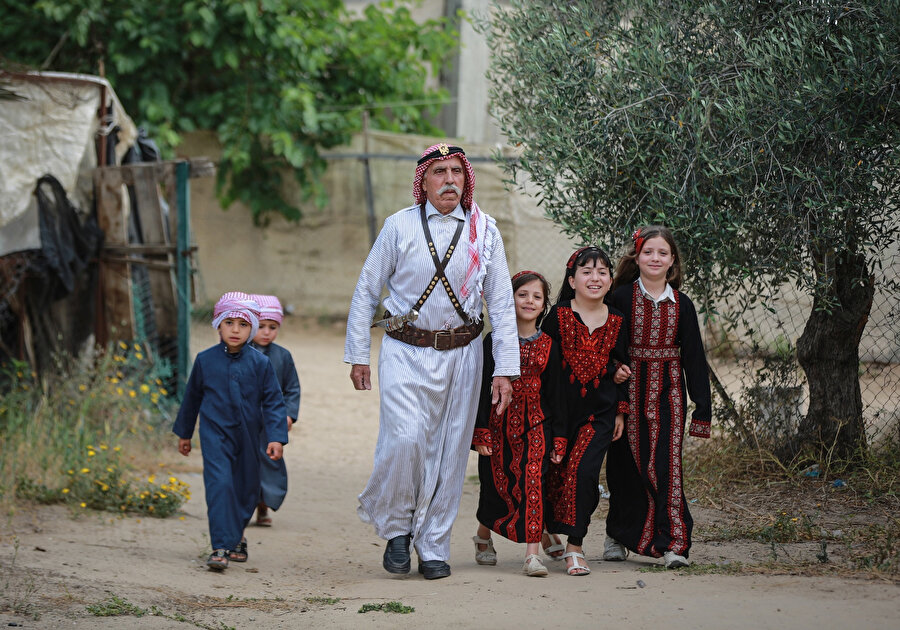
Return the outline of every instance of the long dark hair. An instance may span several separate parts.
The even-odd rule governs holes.
[[[667,272],[666,281],[676,290],[680,288],[682,281],[681,259],[680,254],[672,233],[667,227],[659,225],[651,225],[638,228],[632,235],[632,244],[620,259],[616,268],[611,291],[621,286],[633,283],[641,274],[636,260],[644,243],[649,239],[657,237],[662,237],[670,247],[673,257],[673,264]]]
[[[512,285],[513,295],[522,286],[536,280],[540,281],[544,297],[544,302],[543,309],[536,321],[536,325],[539,330],[542,321],[549,311],[549,307],[551,288],[550,284],[543,275],[534,271],[527,270],[516,273],[512,278]]]
[[[576,250],[570,257],[566,267],[566,272],[556,302],[557,304],[563,301],[571,301],[575,296],[575,292],[569,282],[569,278],[574,276],[577,268],[582,267],[593,261],[596,265],[598,261],[607,267],[612,273],[612,264],[610,258],[606,252],[598,247],[594,246],[587,246]]]

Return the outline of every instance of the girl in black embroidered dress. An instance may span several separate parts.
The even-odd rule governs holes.
[[[546,524],[544,478],[551,458],[560,461],[565,448],[565,421],[559,348],[551,338],[536,328],[548,307],[549,285],[542,275],[532,271],[516,273],[512,280],[520,347],[521,377],[513,382],[513,396],[506,410],[499,417],[491,403],[491,377],[493,370],[490,333],[485,339],[483,382],[472,446],[479,454],[480,495],[477,516],[479,527],[474,539],[478,564],[496,565],[496,553],[489,535],[493,531],[513,541],[527,543],[524,573],[534,577],[546,576],[548,571],[537,556]]]
[[[560,344],[568,421],[568,453],[559,465],[551,467],[548,482],[553,513],[549,531],[568,535],[565,557],[568,575],[587,575],[591,571],[584,561],[583,542],[591,517],[599,502],[599,476],[605,454],[611,443],[622,435],[625,415],[628,411],[626,386],[614,384],[615,361],[626,363],[626,338],[622,314],[603,302],[612,282],[610,260],[606,253],[594,246],[577,250],[570,258],[558,300],[542,324],[542,330]]]
[[[696,311],[690,299],[678,290],[681,283],[680,257],[672,233],[663,226],[647,226],[633,234],[634,247],[619,262],[609,304],[624,313],[629,323],[629,353],[633,372],[629,384],[631,414],[626,421],[626,438],[610,448],[607,466],[607,482],[611,493],[604,556],[605,560],[624,560],[628,550],[644,555],[664,558],[666,568],[687,566],[693,523],[683,491],[681,454],[688,394],[695,405],[689,435],[706,438],[710,435],[711,399],[707,367]]]

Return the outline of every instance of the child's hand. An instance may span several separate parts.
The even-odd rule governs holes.
[[[563,454],[558,454],[556,450],[555,449],[551,451],[550,456],[550,461],[554,464],[560,464],[563,458]]]
[[[288,432],[290,432],[292,428],[294,423],[293,419],[289,416],[287,416],[287,428]]]
[[[624,431],[624,414],[617,414],[615,419],[615,423],[612,441],[620,439]]]
[[[272,461],[277,461],[281,459],[283,455],[283,445],[278,442],[270,442],[267,447],[266,452],[269,457]]]
[[[183,456],[187,456],[191,451],[191,440],[189,439],[179,438],[178,445],[178,450]]]
[[[483,445],[479,445],[474,447],[478,454],[484,456],[490,456],[492,453],[492,447]]]
[[[629,366],[625,364],[620,364],[614,375],[613,379],[616,384],[620,384],[627,380],[631,375],[631,370]]]

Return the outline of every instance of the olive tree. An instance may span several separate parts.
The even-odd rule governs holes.
[[[795,347],[810,388],[810,406],[800,425],[795,447],[834,445],[844,456],[865,445],[859,377],[859,342],[869,314],[880,255],[898,241],[898,180],[900,169],[900,1],[769,0],[575,0],[564,4],[546,0],[514,0],[483,25],[493,52],[491,100],[494,113],[511,142],[521,146],[521,160],[507,165],[512,181],[522,172],[536,185],[543,209],[568,233],[617,249],[637,225],[662,222],[673,229],[686,260],[689,287],[708,312],[727,295],[734,313],[771,298],[779,282],[790,282],[811,296],[813,307]]]

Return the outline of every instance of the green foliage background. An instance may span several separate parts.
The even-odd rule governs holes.
[[[183,131],[214,129],[224,149],[218,173],[218,190],[225,207],[238,199],[251,207],[256,222],[264,224],[270,211],[297,220],[301,210],[283,198],[283,167],[291,167],[304,199],[324,203],[324,192],[318,181],[326,165],[319,151],[349,142],[352,133],[360,130],[362,109],[370,108],[373,126],[385,130],[440,134],[431,120],[447,97],[443,90],[425,85],[429,71],[436,74],[457,45],[457,35],[444,20],[415,23],[407,4],[388,2],[367,6],[361,15],[350,13],[339,0],[138,0],[117,3],[106,0],[40,0],[29,3],[12,0],[0,0],[0,54],[7,69],[25,68],[97,74],[101,65],[129,114],[171,155]]]
[[[876,270],[900,237],[900,0],[575,0],[564,4],[547,0],[511,0],[509,11],[498,11],[484,27],[494,56],[490,71],[492,108],[509,140],[522,147],[521,161],[504,165],[515,182],[521,172],[537,185],[540,205],[568,233],[619,252],[637,226],[660,223],[672,228],[686,265],[688,290],[709,314],[733,324],[755,303],[772,307],[782,283],[790,283],[813,297],[813,309],[797,342],[797,358],[807,377],[810,404],[795,444],[785,445],[788,458],[803,444],[825,445],[846,456],[865,443],[859,383],[859,344],[872,304]]]

